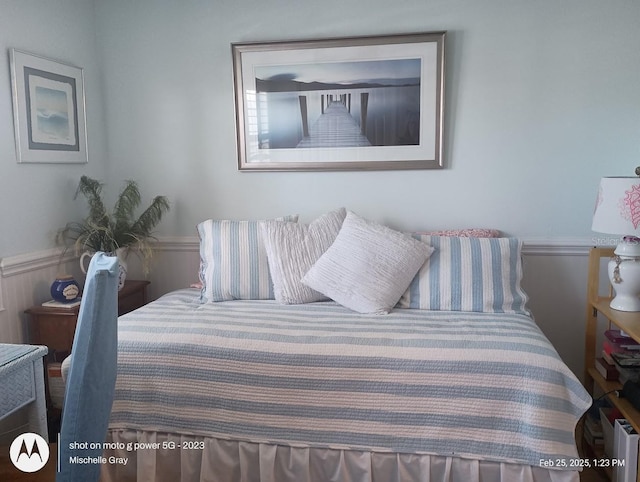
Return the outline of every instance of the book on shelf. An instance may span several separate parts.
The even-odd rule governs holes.
[[[615,362],[611,356],[611,355],[602,350],[601,354],[603,359],[608,363],[615,366]]]
[[[618,371],[617,379],[623,386],[626,381],[640,382],[640,352],[635,351],[631,351],[623,353],[614,353],[607,355],[603,349],[602,358],[596,359],[595,366],[596,370],[607,380],[615,380],[615,378],[607,378],[607,376],[612,376],[608,369],[608,365],[613,367]],[[608,361],[609,357],[613,363]]]
[[[623,368],[618,366],[617,368],[619,373],[618,378],[618,382],[623,385],[628,381],[631,381],[635,383],[640,383],[640,369],[636,368]]]
[[[587,413],[585,420],[585,430],[588,430],[591,435],[595,438],[601,438],[604,436],[602,424],[601,420],[597,418],[590,413]]]
[[[630,339],[628,341],[616,342],[613,341],[607,337],[604,337],[602,344],[602,350],[606,353],[610,355],[617,353],[640,353],[640,344],[636,343],[634,340]]]
[[[586,424],[584,428],[583,437],[587,444],[595,450],[599,447],[604,447],[604,439],[602,435],[596,436],[592,433]]]
[[[596,369],[605,380],[613,381],[618,380],[619,372],[615,365],[610,364],[603,358],[597,358],[595,364]]]
[[[605,337],[615,344],[624,345],[640,346],[640,343],[635,340],[620,330],[611,329],[605,331]]]
[[[640,369],[640,352],[626,352],[624,353],[612,353],[611,356],[615,362],[617,366],[624,368],[635,368]]]
[[[610,355],[614,353],[622,353],[626,351],[626,350],[619,345],[615,343],[614,343],[610,340],[605,338],[602,343],[602,350],[606,353]]]

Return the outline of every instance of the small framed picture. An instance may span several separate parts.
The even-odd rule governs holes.
[[[87,145],[83,72],[80,68],[12,49],[10,55],[12,83],[15,132],[18,162],[23,163],[87,163]]]
[[[268,171],[418,169],[441,168],[443,163],[444,53],[445,32],[259,43],[232,43],[235,88],[238,160],[238,169],[246,171]]]

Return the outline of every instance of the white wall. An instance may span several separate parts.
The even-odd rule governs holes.
[[[640,2],[587,0],[468,0],[291,1],[287,0],[216,2],[196,1],[173,2],[114,0],[96,3],[99,32],[98,41],[104,60],[107,123],[109,127],[110,179],[117,181],[126,175],[141,179],[146,190],[169,195],[175,206],[160,231],[166,234],[193,234],[195,223],[212,216],[247,218],[299,212],[304,221],[341,204],[362,214],[404,228],[491,226],[521,237],[591,237],[590,222],[598,182],[601,175],[631,175],[639,160],[640,100],[635,79],[640,78]],[[441,171],[304,173],[249,173],[237,172],[230,42],[262,41],[413,32],[447,30],[445,169]]]
[[[0,258],[52,247],[56,230],[82,214],[80,201],[74,202],[73,197],[80,175],[87,174],[98,177],[105,176],[107,166],[105,153],[106,143],[103,109],[101,72],[95,42],[95,14],[92,0],[58,0],[49,2],[40,0],[1,0],[0,5],[0,240]],[[89,163],[80,165],[40,164],[18,164],[15,147],[9,52],[13,48],[84,68],[86,98]]]
[[[56,230],[82,215],[83,207],[73,196],[81,174],[104,177],[107,170],[105,125],[103,116],[102,81],[95,39],[95,12],[92,0],[1,0],[0,5],[0,342],[20,342],[27,339],[22,311],[48,296],[48,288],[57,272],[68,268],[58,254],[51,250]],[[15,146],[9,52],[13,48],[82,67],[85,75],[89,163],[85,165],[35,164],[18,164]]]

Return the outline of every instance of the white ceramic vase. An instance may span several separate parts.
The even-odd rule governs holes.
[[[122,289],[125,283],[127,272],[127,267],[126,258],[129,250],[125,247],[122,248],[118,248],[114,253],[107,253],[108,255],[117,257],[119,266],[118,285],[118,291]],[[92,257],[96,253],[87,251],[81,255],[80,260],[80,266],[83,273],[86,274],[89,263]]]

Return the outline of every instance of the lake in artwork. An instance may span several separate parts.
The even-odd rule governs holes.
[[[350,147],[420,145],[421,59],[400,59],[375,61],[339,62],[285,66],[256,67],[256,115],[259,149],[285,149],[319,147]]]

